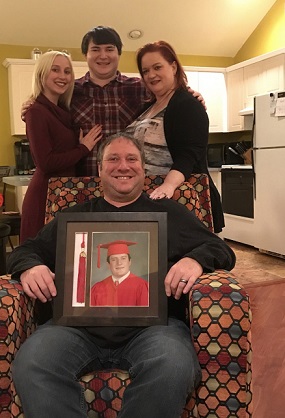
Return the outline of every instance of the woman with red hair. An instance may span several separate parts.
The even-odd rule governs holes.
[[[209,126],[209,120],[205,109],[201,103],[188,91],[186,75],[172,46],[163,40],[147,44],[137,51],[137,65],[141,76],[147,88],[152,95],[147,109],[125,130],[144,142],[146,161],[146,174],[151,175],[166,175],[164,183],[152,192],[151,198],[155,199],[172,197],[176,188],[190,177],[192,173],[204,173],[209,175],[211,199],[215,232],[220,232],[224,226],[224,220],[220,196],[209,174],[207,164],[207,150]]]

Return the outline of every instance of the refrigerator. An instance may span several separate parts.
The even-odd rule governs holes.
[[[255,247],[270,254],[285,256],[285,103],[285,92],[277,92],[255,97],[254,104],[253,147],[254,192],[254,215]]]

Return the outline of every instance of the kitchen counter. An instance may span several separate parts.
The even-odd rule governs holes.
[[[17,175],[15,176],[11,176],[3,177],[3,183],[16,187],[23,186],[28,186],[32,177],[31,175]]]
[[[233,164],[231,165],[222,165],[221,169],[223,170],[224,169],[235,169],[248,170],[252,170],[253,166],[251,165],[237,165]]]
[[[17,210],[21,213],[22,213],[22,204],[29,184],[32,177],[32,175],[18,175],[14,176],[9,176],[3,177],[3,183],[4,183],[15,188],[16,206]]]

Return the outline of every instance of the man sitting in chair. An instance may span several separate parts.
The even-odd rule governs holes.
[[[216,235],[210,232],[194,214],[181,204],[166,198],[151,200],[147,194],[142,192],[144,185],[144,156],[141,143],[124,134],[117,134],[103,141],[98,154],[99,169],[104,195],[68,209],[73,212],[167,212],[168,258],[168,271],[164,280],[165,292],[168,302],[168,324],[145,327],[104,326],[90,327],[71,327],[55,325],[48,322],[38,328],[23,344],[18,352],[12,365],[12,376],[18,394],[21,400],[25,418],[87,418],[87,410],[83,391],[78,379],[90,371],[119,368],[130,372],[131,381],[124,391],[122,409],[117,417],[124,418],[178,418],[182,412],[188,395],[200,384],[201,372],[186,319],[187,294],[194,283],[204,271],[211,272],[217,269],[233,269],[235,262],[235,255],[228,245]],[[57,226],[57,217],[40,231],[36,238],[28,240],[13,251],[9,258],[8,266],[13,278],[19,279],[27,295],[45,302],[54,298],[57,293],[56,287],[61,278],[54,275],[55,265]]]

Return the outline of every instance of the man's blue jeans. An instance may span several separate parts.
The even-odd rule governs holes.
[[[131,378],[131,382],[124,392],[122,409],[117,416],[121,418],[178,418],[182,412],[187,396],[200,383],[201,373],[199,363],[191,341],[190,332],[186,325],[181,321],[170,319],[168,326],[154,326],[146,328],[124,346],[116,349],[100,348],[95,344],[91,335],[74,328],[46,324],[40,327],[25,342],[17,354],[12,366],[12,373],[17,392],[21,399],[25,418],[86,418],[87,414],[83,390],[77,379],[90,371],[117,368],[129,371]]]

